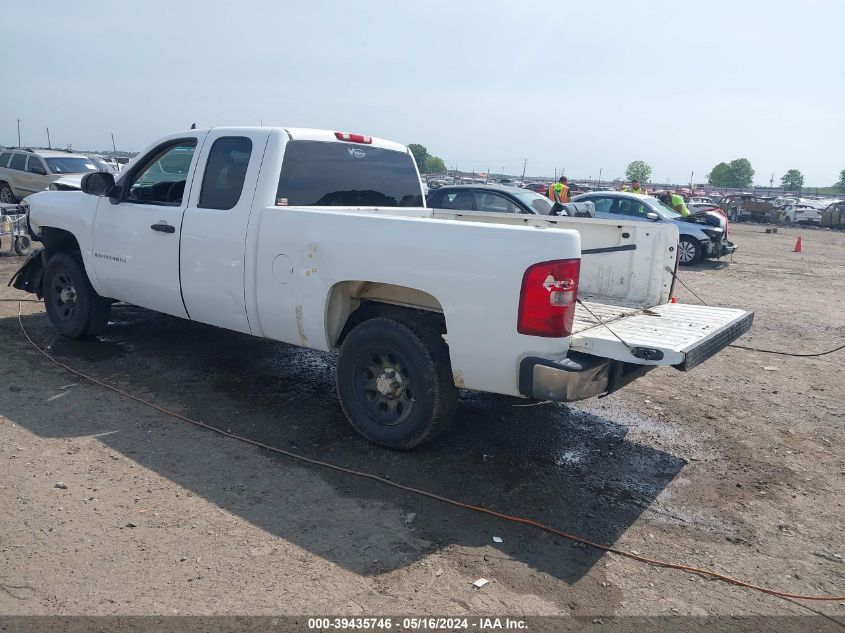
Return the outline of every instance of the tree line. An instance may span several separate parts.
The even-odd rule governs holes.
[[[712,168],[706,177],[709,185],[721,188],[747,188],[752,186],[755,172],[748,158],[738,158],[728,162],[721,162]],[[651,181],[652,167],[642,159],[630,162],[626,170],[626,180],[638,180],[644,183]],[[799,192],[804,188],[805,180],[804,176],[799,169],[789,169],[780,179],[782,188],[789,191]],[[839,181],[832,186],[835,191],[845,193],[845,168],[840,172]]]

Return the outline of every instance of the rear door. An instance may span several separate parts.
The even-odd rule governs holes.
[[[190,319],[246,333],[251,333],[245,306],[245,245],[247,228],[254,198],[256,185],[266,145],[270,135],[269,131],[239,131],[235,133],[213,129],[206,139],[199,161],[199,172],[184,215],[182,230],[180,263],[183,299]]]
[[[162,141],[134,163],[134,167],[119,180],[119,192],[112,198],[100,198],[93,233],[93,250],[95,272],[104,295],[175,316],[188,317],[181,297],[179,261],[180,235],[183,215],[193,186],[197,160],[207,132],[192,132]]]

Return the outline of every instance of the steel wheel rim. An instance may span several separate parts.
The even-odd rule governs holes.
[[[357,397],[372,419],[381,425],[390,427],[398,425],[407,420],[413,410],[415,388],[409,366],[400,355],[394,352],[380,349],[363,354],[357,360],[354,367],[354,386]]]
[[[691,261],[695,255],[695,248],[693,244],[687,241],[681,241],[679,245],[680,257],[680,261],[684,263]]]
[[[73,319],[76,313],[78,301],[78,295],[71,278],[67,270],[61,269],[54,275],[51,286],[51,300],[57,316],[62,322],[67,322]]]

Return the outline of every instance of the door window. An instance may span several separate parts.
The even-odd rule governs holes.
[[[596,213],[610,213],[613,205],[614,199],[607,197],[590,197],[580,201],[589,201],[594,203]]]
[[[27,171],[34,174],[45,175],[46,171],[41,161],[38,157],[34,156],[30,156],[28,160]]]
[[[496,193],[492,193],[479,191],[475,193],[478,201],[478,207],[479,211],[506,213],[516,213],[520,210],[510,200]]]
[[[11,159],[12,153],[10,152],[6,152],[1,154],[0,155],[0,167],[6,167],[8,164],[10,157]]]
[[[443,195],[440,204],[440,208],[454,210],[478,210],[475,194],[471,191],[450,191]]]
[[[212,146],[207,162],[198,204],[199,208],[226,210],[232,209],[238,202],[241,195],[252,149],[252,143],[250,139],[245,137],[225,137],[216,140]]]
[[[619,198],[617,208],[613,211],[619,214],[643,219],[649,210],[641,201],[627,198]]]
[[[26,158],[26,154],[15,153],[12,158],[10,166],[11,169],[19,170],[23,171],[25,168]]]
[[[181,204],[191,163],[196,147],[196,139],[186,139],[158,148],[131,176],[125,200],[145,204],[177,206]]]

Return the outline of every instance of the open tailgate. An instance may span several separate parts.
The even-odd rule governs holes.
[[[596,325],[572,334],[570,345],[571,350],[641,365],[670,365],[682,371],[691,369],[718,352],[750,329],[753,319],[753,312],[728,308],[681,304],[664,304],[656,307],[611,319],[598,314],[607,325]],[[629,348],[638,348],[649,352],[637,358]]]

